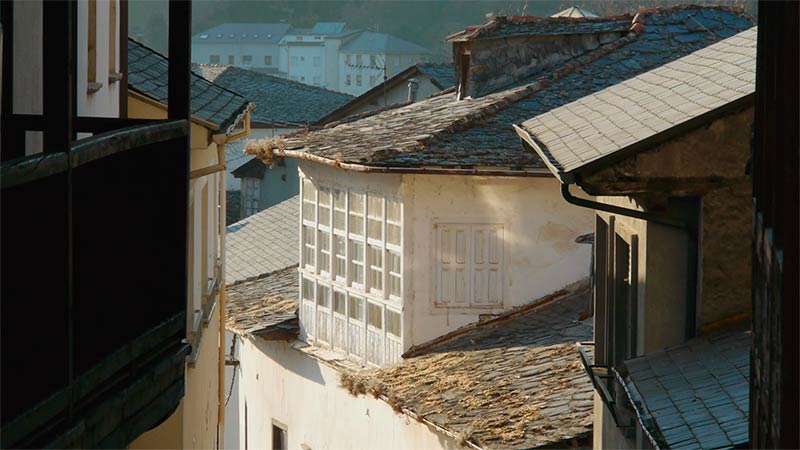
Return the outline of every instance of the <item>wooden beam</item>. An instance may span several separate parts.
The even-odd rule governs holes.
[[[191,49],[190,45],[191,35],[191,3],[184,0],[171,0],[169,4],[168,86],[168,118],[173,119],[190,119],[190,61]]]

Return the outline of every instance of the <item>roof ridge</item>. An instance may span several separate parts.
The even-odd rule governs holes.
[[[633,42],[638,38],[638,34],[631,32],[626,35],[608,43],[602,45],[596,49],[581,55],[562,64],[559,69],[541,77],[532,83],[487,95],[478,99],[494,96],[499,96],[498,100],[491,103],[475,112],[455,121],[449,126],[434,132],[430,137],[419,139],[418,144],[423,146],[437,141],[440,136],[445,136],[470,127],[475,116],[482,118],[495,115],[499,112],[532,95],[581,68],[610,53]]]
[[[228,284],[226,284],[226,288],[237,286],[242,284],[262,279],[267,278],[280,272],[283,272],[289,269],[298,267],[298,262],[289,266],[268,272],[238,280]]]

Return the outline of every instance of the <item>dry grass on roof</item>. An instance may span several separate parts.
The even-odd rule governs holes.
[[[585,439],[591,432],[593,403],[591,382],[585,375],[575,343],[591,337],[591,325],[577,320],[588,291],[583,289],[538,310],[527,312],[503,322],[483,327],[434,348],[427,354],[405,360],[399,364],[361,373],[341,373],[341,384],[353,394],[368,394],[384,400],[399,412],[407,412],[451,431],[462,439],[482,448],[503,449],[529,448],[567,444],[574,439]]]

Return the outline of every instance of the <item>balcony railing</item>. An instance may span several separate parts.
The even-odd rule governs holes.
[[[0,312],[2,339],[0,346],[0,399],[2,411],[1,447],[125,447],[138,435],[168,418],[183,396],[185,363],[190,347],[185,342],[186,328],[188,161],[188,120],[175,120],[129,127],[73,142],[68,153],[43,153],[2,163],[2,196]]]

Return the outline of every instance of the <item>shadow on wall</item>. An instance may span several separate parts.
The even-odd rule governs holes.
[[[268,358],[285,369],[300,377],[324,386],[326,385],[320,366],[320,362],[313,358],[299,351],[292,348],[290,342],[278,341],[272,342],[257,338],[253,338],[252,340],[255,347]]]

